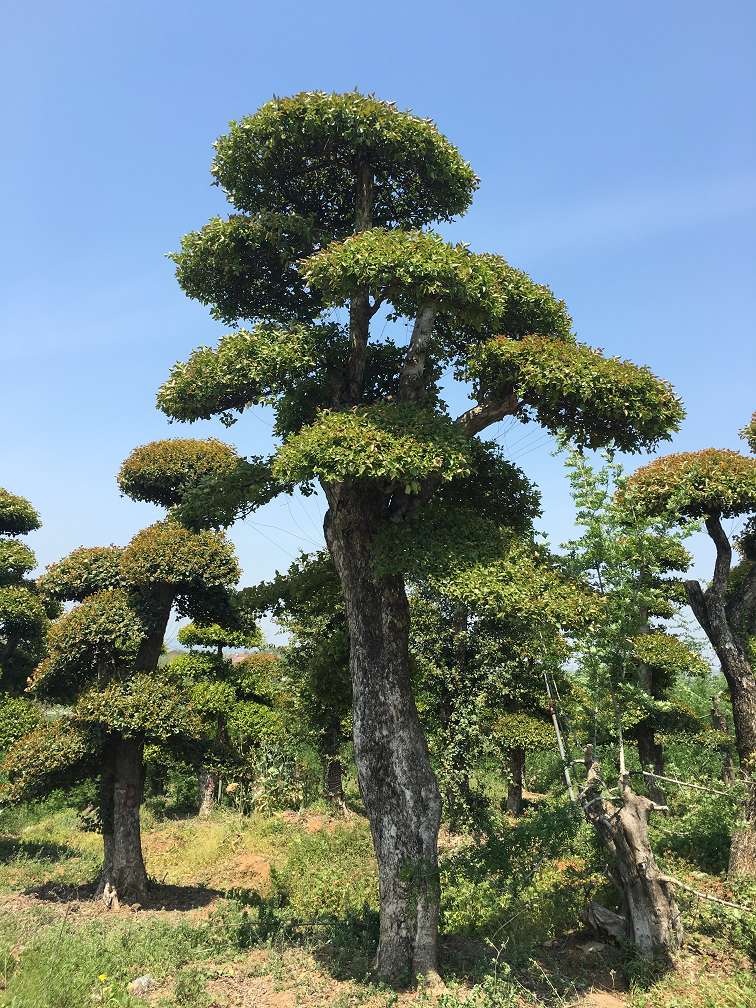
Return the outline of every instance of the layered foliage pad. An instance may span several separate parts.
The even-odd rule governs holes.
[[[623,493],[627,506],[637,508],[650,514],[676,513],[693,517],[715,516],[734,517],[756,511],[756,460],[733,450],[721,449],[707,449],[702,451],[673,454],[657,459],[636,471],[628,481]]]
[[[274,212],[313,220],[319,233],[335,238],[348,236],[354,228],[354,172],[360,165],[370,166],[374,176],[373,223],[377,226],[421,227],[434,220],[447,220],[467,210],[478,181],[473,171],[431,121],[397,110],[396,105],[354,92],[339,95],[305,91],[290,98],[273,99],[252,115],[230,125],[229,133],[217,140],[212,172],[234,206],[248,213]]]
[[[48,566],[45,571],[37,580],[37,584],[43,595],[61,602],[81,602],[90,595],[123,587],[124,583],[121,566],[122,548],[114,546],[103,547],[81,547],[73,551],[66,557]]]
[[[44,642],[49,616],[56,614],[56,606],[44,603],[34,583],[26,577],[36,564],[34,553],[28,546],[14,538],[37,529],[40,525],[39,516],[29,501],[0,487],[0,690],[18,691],[23,688],[27,676],[44,654]]]
[[[648,369],[617,358],[604,358],[599,351],[570,339],[556,340],[534,334],[519,340],[502,337],[485,342],[472,354],[465,375],[472,380],[477,398],[497,400],[514,391],[519,403],[518,417],[525,421],[535,421],[554,434],[565,433],[578,444],[593,449],[611,445],[630,452],[649,448],[678,428],[684,414],[682,406],[669,384],[659,379]]]
[[[223,626],[217,623],[206,625],[191,623],[185,625],[180,628],[177,635],[179,642],[186,647],[217,648],[258,648],[264,645],[264,639],[260,630],[249,617],[239,621],[244,624],[235,627]]]
[[[741,435],[747,442],[752,452],[756,453],[756,413],[754,413],[748,425],[741,431]]]
[[[15,801],[30,800],[57,788],[67,787],[81,779],[96,773],[98,769],[99,755],[99,740],[90,732],[74,723],[71,718],[67,717],[42,724],[20,738],[12,745],[5,755],[2,768],[8,780],[3,784],[2,796],[4,800]]]

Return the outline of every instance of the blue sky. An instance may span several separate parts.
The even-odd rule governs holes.
[[[225,209],[222,195],[210,185],[211,144],[231,119],[250,113],[270,97],[306,89],[370,91],[435,119],[483,179],[472,210],[445,232],[479,250],[497,251],[566,298],[581,339],[649,366],[673,383],[686,402],[689,417],[668,451],[741,445],[736,434],[756,406],[756,283],[756,70],[756,7],[751,2],[579,3],[450,2],[312,3],[83,2],[22,4],[8,1],[1,17],[0,87],[5,98],[5,155],[0,164],[3,222],[0,262],[1,484],[30,498],[43,514],[44,528],[29,538],[43,565],[81,544],[123,543],[158,512],[120,497],[113,476],[134,445],[162,436],[217,434],[249,453],[270,451],[270,422],[264,411],[251,411],[229,432],[216,423],[172,427],[154,408],[154,395],[170,366],[197,345],[214,343],[224,329],[180,292],[165,253],[177,247],[180,236]],[[283,498],[233,530],[249,584],[285,566],[297,551],[320,542],[320,503]],[[537,429],[510,427],[502,441],[544,492],[545,527],[557,543],[571,534],[571,507],[559,464]],[[700,573],[706,574],[708,552],[699,548]]]

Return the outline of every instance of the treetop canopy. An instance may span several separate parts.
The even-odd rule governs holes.
[[[746,440],[752,452],[756,453],[756,412],[754,412],[749,423],[741,432],[742,437]]]
[[[49,565],[37,581],[38,588],[45,596],[61,601],[73,601],[80,602],[92,594],[121,586],[123,581],[121,569],[121,548],[112,545],[101,547],[80,547],[59,561]]]
[[[696,452],[678,453],[661,457],[636,471],[627,481],[621,493],[622,502],[637,507],[648,514],[660,514],[669,510],[691,517],[721,516],[730,518],[756,510],[756,460],[733,450],[712,448]]]
[[[212,173],[235,207],[250,214],[269,211],[311,218],[327,240],[346,236],[354,230],[355,176],[363,167],[373,173],[373,222],[375,226],[417,228],[435,220],[447,220],[466,211],[479,182],[471,167],[431,121],[398,110],[394,104],[354,92],[339,94],[304,92],[290,97],[273,99],[252,115],[230,124],[229,132],[216,141]]]
[[[0,487],[0,534],[17,535],[26,534],[40,527],[39,515],[29,501]]]

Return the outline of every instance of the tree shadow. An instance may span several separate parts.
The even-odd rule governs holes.
[[[47,841],[22,840],[8,837],[0,837],[0,863],[8,862],[20,858],[39,861],[54,862],[74,858],[81,855],[81,851],[68,845]]]
[[[184,912],[208,907],[224,895],[221,891],[210,887],[199,885],[171,885],[152,882],[145,900],[137,906],[142,910]],[[95,903],[97,880],[81,885],[74,885],[50,881],[24,890],[24,895],[31,896],[43,901],[60,904]]]

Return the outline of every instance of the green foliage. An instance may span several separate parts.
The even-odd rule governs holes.
[[[748,425],[741,430],[740,434],[747,442],[752,452],[756,453],[756,411],[752,416]]]
[[[683,406],[669,384],[657,378],[648,369],[617,358],[606,358],[597,350],[568,339],[553,339],[548,336],[529,335],[519,340],[502,337],[485,342],[470,356],[465,376],[473,381],[477,399],[499,400],[514,391],[520,403],[518,415],[525,421],[536,421],[552,433],[565,432],[579,444],[593,449],[610,445],[624,451],[648,449],[677,429],[684,416]]]
[[[433,220],[446,220],[466,210],[478,181],[472,170],[432,122],[397,110],[396,105],[354,92],[342,94],[304,92],[289,98],[276,98],[237,123],[231,123],[229,133],[217,140],[212,172],[234,206],[253,214],[264,210],[316,220],[319,232],[342,238],[351,232],[354,222],[353,166],[368,165],[374,174],[374,223],[378,226],[420,227]]]
[[[0,693],[0,753],[5,752],[13,744],[26,734],[39,726],[42,719],[42,713],[38,705],[25,697],[21,697]]]
[[[143,737],[151,741],[162,742],[177,736],[199,738],[203,733],[203,726],[191,702],[191,694],[177,690],[175,680],[152,673],[148,675],[132,675],[126,682],[111,682],[101,688],[93,688],[82,694],[73,708],[71,716],[76,723],[99,728],[107,732],[113,732],[124,738]]]
[[[733,517],[756,510],[756,460],[728,449],[707,449],[702,451],[673,454],[659,458],[638,470],[630,477],[623,491],[623,497],[627,507],[633,507],[652,515],[658,515],[667,512],[693,517],[712,515]]]
[[[30,684],[33,690],[42,695],[66,695],[97,680],[105,681],[126,670],[135,659],[145,634],[145,626],[131,606],[128,595],[120,588],[95,593],[53,623],[48,631],[49,654],[35,671]]]
[[[29,501],[0,487],[0,534],[9,535],[21,535],[26,534],[40,527],[40,520],[38,514]]]
[[[212,531],[193,532],[175,521],[162,521],[137,533],[121,555],[122,573],[128,584],[142,590],[162,585],[173,589],[176,594],[183,594],[202,589],[227,588],[239,581],[240,572],[231,544],[219,533]]]
[[[263,645],[264,641],[261,631],[253,624],[245,628],[235,629],[223,627],[218,624],[202,625],[191,623],[181,627],[178,632],[177,637],[180,643],[186,647],[241,648],[255,648]]]
[[[83,601],[86,597],[102,591],[123,587],[123,578],[121,570],[121,548],[114,546],[88,548],[82,547],[73,551],[65,558],[48,566],[37,582],[39,589],[43,595],[62,601]]]
[[[403,484],[408,492],[419,490],[419,482],[430,477],[447,481],[470,472],[468,440],[460,429],[449,420],[426,409],[409,405],[387,404],[356,408],[346,411],[322,410],[315,423],[289,438],[278,451],[273,466],[274,474],[284,482],[308,482],[317,477],[329,483],[352,479],[378,478]]]
[[[311,221],[294,213],[282,214],[263,210],[251,216],[233,215],[226,219],[214,218],[200,230],[191,232],[183,237],[180,251],[172,254],[178,282],[188,296],[210,307],[212,316],[228,325],[240,319],[280,319],[308,321],[320,313],[320,302],[306,289],[304,278],[295,263],[312,251],[317,239]]]
[[[35,567],[36,561],[33,551],[26,545],[9,538],[0,537],[0,585],[19,581],[31,570]]]
[[[180,505],[198,483],[211,483],[228,478],[241,461],[233,447],[213,438],[204,440],[192,439],[170,439],[153,442],[134,449],[122,465],[117,478],[120,489],[134,500],[146,501],[170,508]]]
[[[66,717],[39,726],[13,743],[3,759],[2,770],[8,779],[2,788],[2,799],[10,801],[28,800],[59,787],[64,787],[93,771],[98,754],[98,741],[91,733],[78,726]]]

